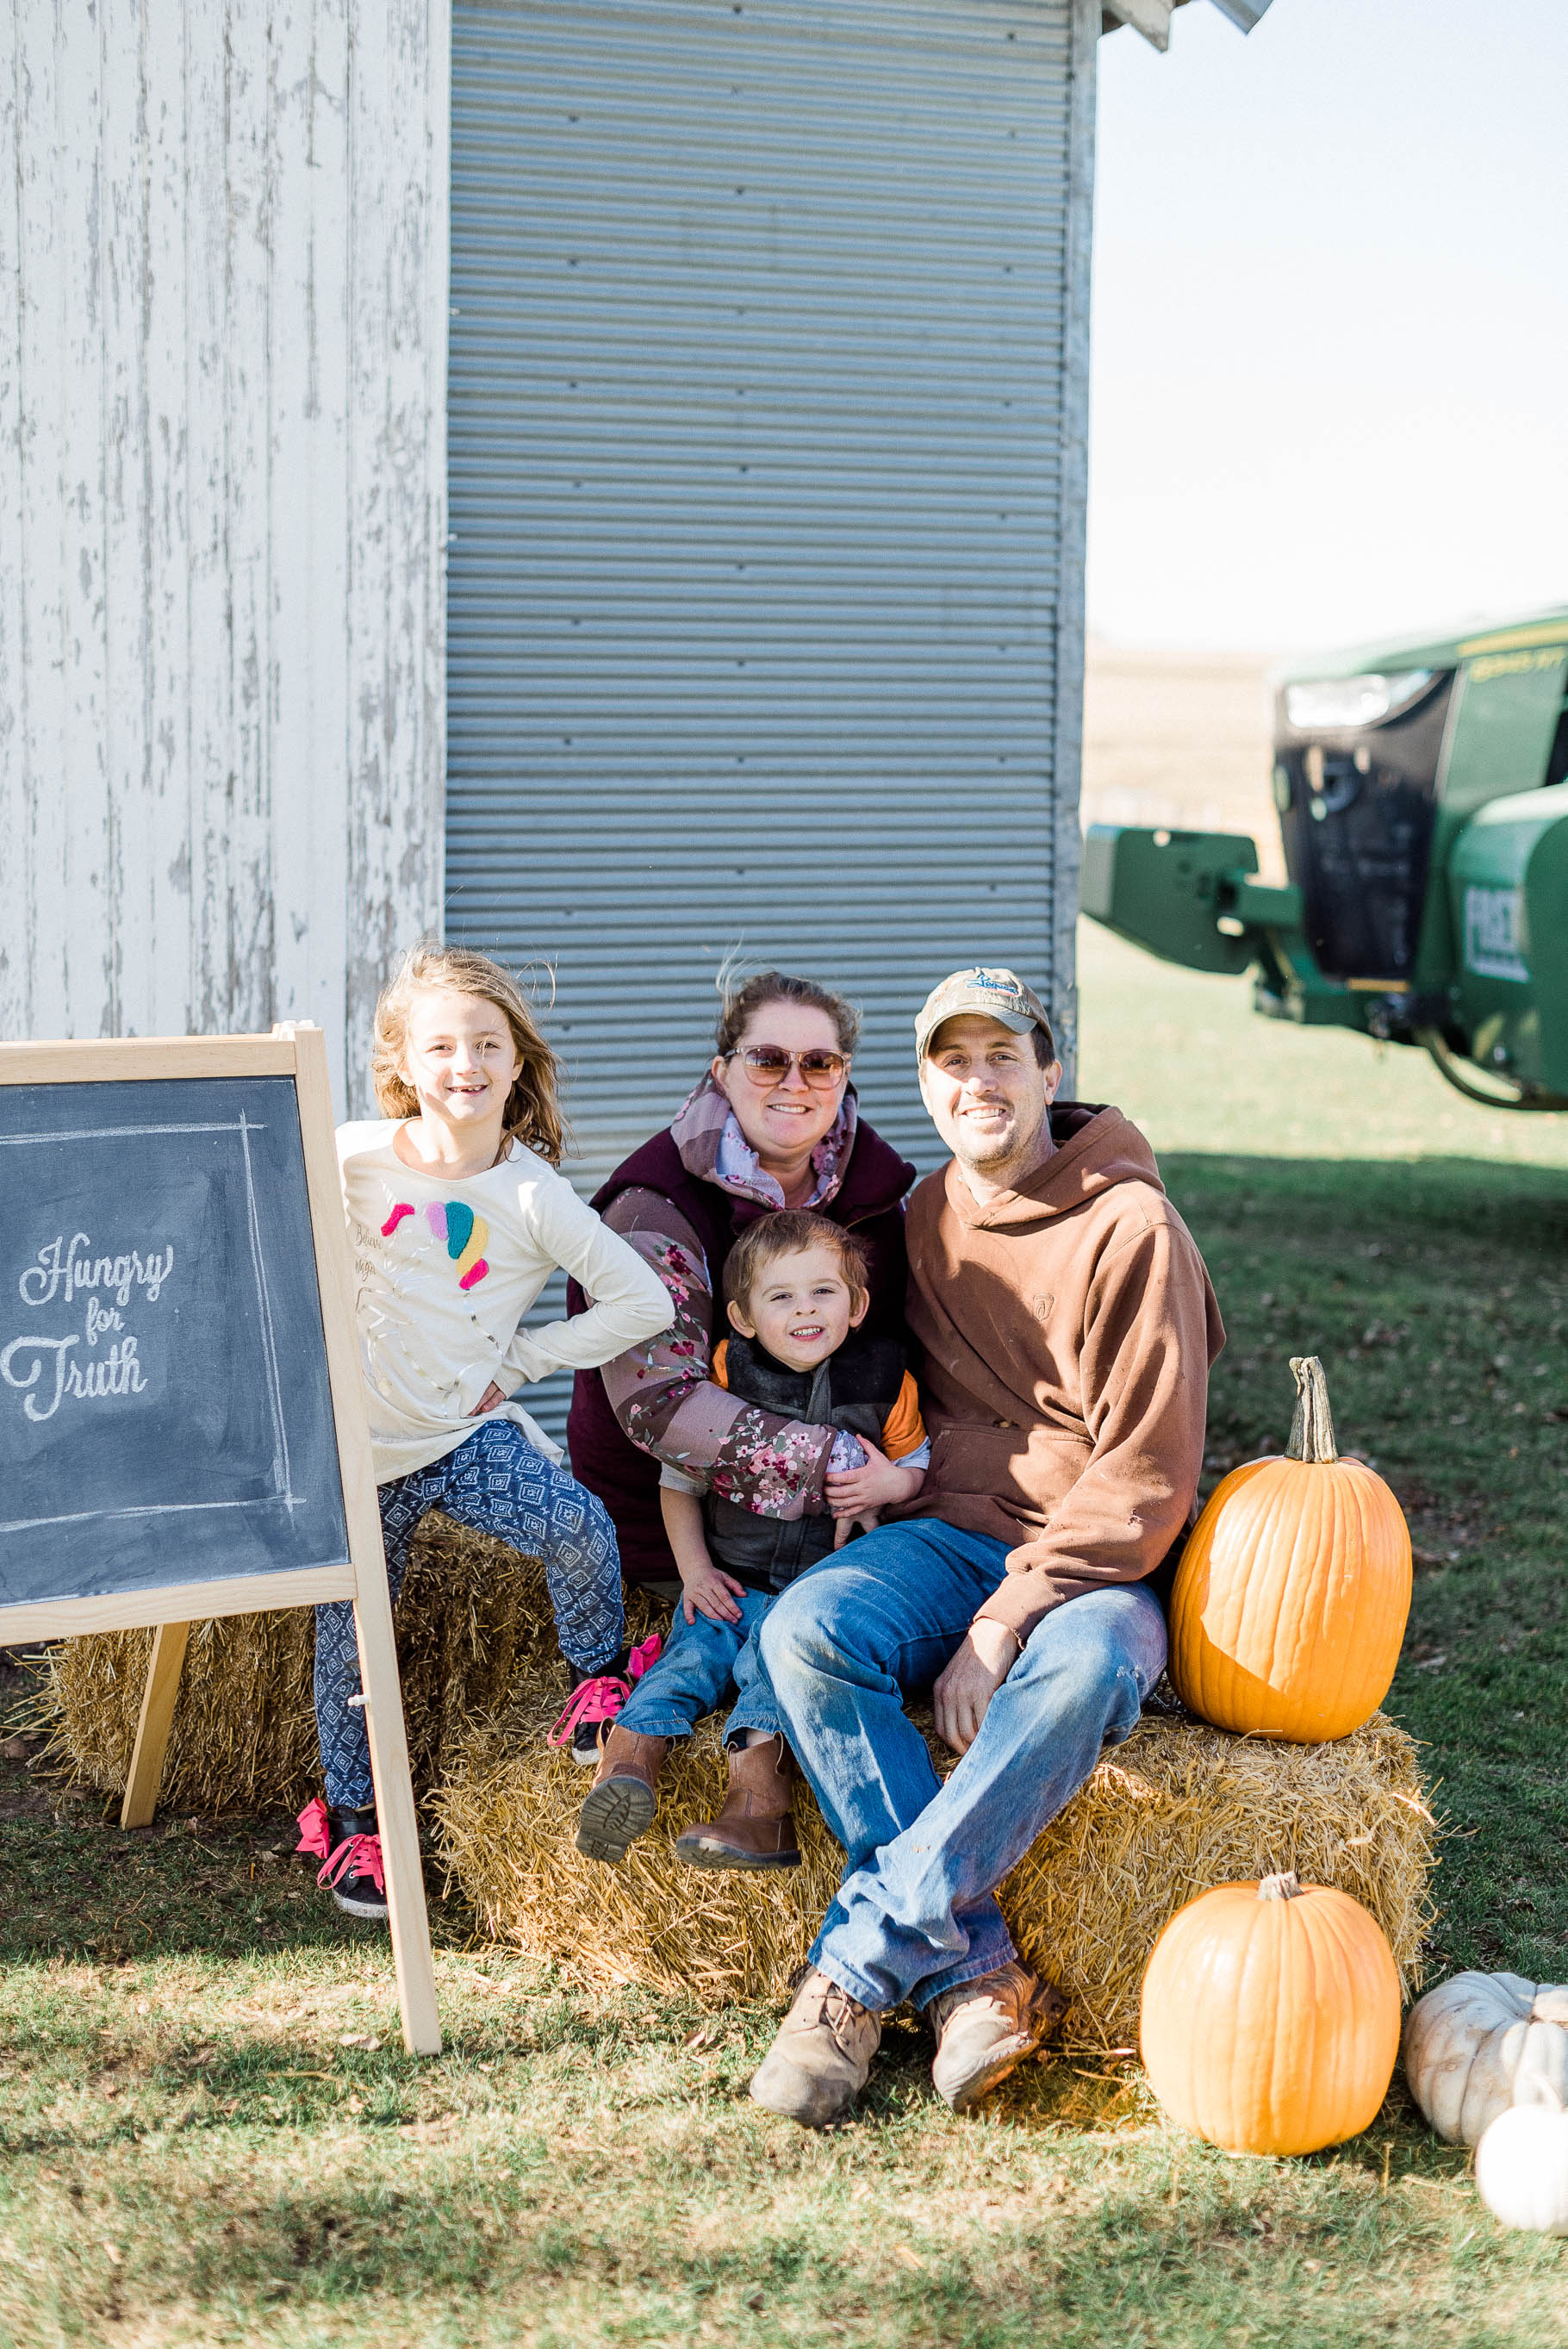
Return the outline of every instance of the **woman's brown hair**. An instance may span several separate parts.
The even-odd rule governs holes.
[[[810,981],[771,969],[753,975],[738,987],[729,986],[725,971],[718,976],[721,1008],[715,1036],[715,1054],[725,1058],[734,1051],[753,1016],[771,1002],[780,1001],[818,1009],[833,1023],[840,1050],[847,1061],[852,1055],[860,1031],[860,1012],[842,997]]]
[[[406,1118],[418,1115],[418,1097],[399,1071],[406,1050],[410,1007],[417,989],[444,988],[490,1002],[504,1016],[522,1064],[502,1114],[504,1132],[555,1167],[566,1151],[568,1136],[559,1105],[559,1063],[536,1024],[531,1006],[516,979],[500,965],[474,950],[422,940],[409,949],[379,997],[375,1014],[372,1075],[377,1103],[387,1117]]]

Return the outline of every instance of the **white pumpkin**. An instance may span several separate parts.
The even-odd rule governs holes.
[[[1475,2145],[1496,2117],[1521,2098],[1526,2082],[1539,2082],[1559,2101],[1568,2106],[1568,1986],[1533,1983],[1514,1974],[1466,1971],[1419,1999],[1406,2020],[1402,2056],[1409,2088],[1428,2122],[1448,2141]]]
[[[1533,2080],[1523,2085],[1524,2099],[1505,2109],[1487,2128],[1478,2146],[1475,2160],[1477,2189],[1486,2208],[1505,2226],[1561,2236],[1568,2234],[1568,2111],[1545,2084]]]

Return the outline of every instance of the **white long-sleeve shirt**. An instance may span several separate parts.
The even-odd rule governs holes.
[[[400,1120],[346,1123],[336,1132],[342,1188],[355,1258],[356,1315],[377,1478],[381,1484],[430,1464],[458,1447],[485,1418],[508,1417],[550,1459],[562,1454],[519,1403],[509,1400],[479,1419],[469,1415],[492,1381],[505,1392],[563,1368],[594,1368],[659,1334],[673,1319],[672,1299],[655,1271],[575,1194],[567,1179],[514,1140],[498,1165],[460,1181],[404,1164],[392,1145]],[[520,1325],[558,1266],[575,1277],[593,1301],[585,1314],[526,1334]]]

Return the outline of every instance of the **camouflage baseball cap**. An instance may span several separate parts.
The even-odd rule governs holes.
[[[955,973],[942,980],[928,997],[915,1020],[917,1061],[923,1060],[933,1034],[946,1019],[965,1014],[990,1017],[1013,1032],[1021,1034],[1037,1026],[1044,1032],[1051,1059],[1055,1057],[1055,1044],[1049,1017],[1038,996],[1010,969],[977,966]]]

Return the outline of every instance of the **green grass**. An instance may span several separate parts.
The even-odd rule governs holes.
[[[1568,2344],[1568,2271],[1561,2246],[1498,2230],[1476,2200],[1464,2156],[1432,2140],[1397,2085],[1377,2124],[1352,2146],[1303,2163],[1232,2160],[1165,2127],[1136,2070],[1068,2059],[1027,2069],[978,2115],[957,2120],[933,2100],[921,2037],[898,2025],[858,2118],[820,2138],[758,2115],[743,2093],[772,2022],[756,2012],[716,2019],[634,1992],[605,1998],[471,1942],[457,1900],[433,1907],[448,2053],[422,2064],[401,2054],[384,1942],[324,1910],[282,1821],[174,1824],[129,1837],[13,1760],[0,1762],[0,2343],[368,2344],[861,2344],[924,2349],[1339,2344]],[[1289,1353],[1324,1356],[1343,1444],[1371,1455],[1408,1504],[1418,1552],[1415,1605],[1390,1707],[1423,1741],[1446,1817],[1434,1962],[1563,1973],[1565,1630],[1560,1547],[1568,1423],[1568,1151],[1555,1118],[1501,1122],[1456,1100],[1415,1057],[1264,1027],[1227,990],[1090,942],[1081,1089],[1140,1118],[1211,1264],[1231,1338],[1213,1379],[1209,1475],[1281,1442],[1290,1419]]]

